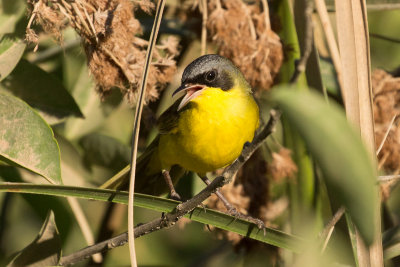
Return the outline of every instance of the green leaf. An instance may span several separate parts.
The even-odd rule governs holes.
[[[387,260],[397,257],[400,255],[400,225],[397,224],[397,225],[393,227],[386,230],[383,234],[382,242],[383,244],[384,252],[384,259]]]
[[[0,91],[0,158],[18,165],[36,173],[42,176],[52,183],[58,184],[62,183],[61,179],[60,160],[60,154],[58,146],[51,129],[41,117],[31,108],[24,102],[13,96]]]
[[[61,242],[57,228],[54,218],[54,213],[50,211],[36,239],[16,256],[8,266],[53,266],[58,265],[61,255]]]
[[[320,57],[320,69],[324,85],[326,87],[327,91],[327,92],[336,97],[340,97],[340,90],[337,78],[335,69],[331,60],[327,58]]]
[[[25,49],[26,45],[22,40],[9,38],[10,37],[4,37],[0,42],[0,81],[7,77],[15,67],[20,60],[22,56]]]
[[[370,157],[359,136],[347,121],[343,111],[333,103],[328,105],[322,97],[312,92],[295,90],[281,87],[273,90],[271,97],[276,102],[290,122],[305,140],[307,147],[322,171],[327,184],[336,194],[338,201],[344,205],[366,242],[370,245],[374,238],[374,217],[379,215],[374,213],[374,205],[378,203],[376,191],[376,180],[374,168]]]
[[[69,116],[83,117],[83,116],[78,106],[73,98],[58,79],[54,77],[35,65],[25,60],[21,60],[11,74],[2,83],[7,90],[16,96],[24,100],[31,106],[37,109],[42,116],[49,123],[57,123]]]
[[[85,152],[84,157],[85,162],[91,164],[95,164],[110,168],[114,170],[119,170],[126,166],[130,161],[131,152],[129,146],[124,145],[114,138],[104,135],[95,133],[86,136],[81,139],[80,143],[83,148]]]
[[[301,239],[295,236],[270,228],[266,227],[266,234],[264,235],[263,231],[258,229],[254,224],[223,213],[201,207],[199,207],[185,216],[195,221],[207,224],[245,236],[265,243],[297,252],[301,252]],[[115,190],[66,186],[18,183],[0,183],[0,192],[26,193],[67,197],[75,197],[92,200],[105,201],[128,205],[128,192]],[[135,206],[149,209],[161,212],[170,212],[174,210],[179,202],[172,200],[159,197],[135,193]]]

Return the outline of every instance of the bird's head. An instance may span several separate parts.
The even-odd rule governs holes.
[[[240,71],[231,61],[224,57],[213,54],[205,55],[198,58],[189,64],[185,69],[182,76],[181,85],[178,89],[174,91],[173,95],[184,90],[186,93],[178,107],[178,111],[184,107],[187,103],[201,94],[203,90],[210,87],[217,88],[227,92],[233,88],[237,87],[245,91],[251,92],[251,88]]]

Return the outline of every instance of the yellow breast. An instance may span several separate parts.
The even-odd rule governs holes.
[[[203,174],[228,165],[234,161],[241,153],[243,146],[246,142],[251,142],[259,123],[259,114],[258,107],[252,95],[248,92],[237,87],[226,91],[216,88],[207,88],[203,90],[202,94],[198,96],[189,103],[187,108],[180,113],[177,129],[170,133],[166,134],[160,136],[159,151],[160,160],[163,168],[167,169],[171,166],[177,164],[188,170]]]

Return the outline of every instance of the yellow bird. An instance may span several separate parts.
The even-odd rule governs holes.
[[[166,192],[162,176],[166,180],[171,192],[171,197],[180,197],[176,193],[173,186],[184,170],[196,172],[202,177],[207,173],[231,164],[240,154],[246,142],[251,142],[259,125],[259,110],[253,96],[251,87],[237,67],[228,59],[218,55],[204,55],[195,60],[187,66],[182,75],[181,85],[173,94],[184,92],[184,96],[179,99],[167,110],[158,119],[159,134],[155,139],[138,159],[135,191],[144,193],[159,194]]]

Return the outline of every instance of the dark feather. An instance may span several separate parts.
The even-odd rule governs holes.
[[[182,100],[183,96],[182,97],[175,101],[176,102],[172,105],[163,113],[161,115],[157,121],[157,126],[160,134],[167,134],[172,132],[177,128],[179,117],[179,113],[177,110],[179,105]]]

